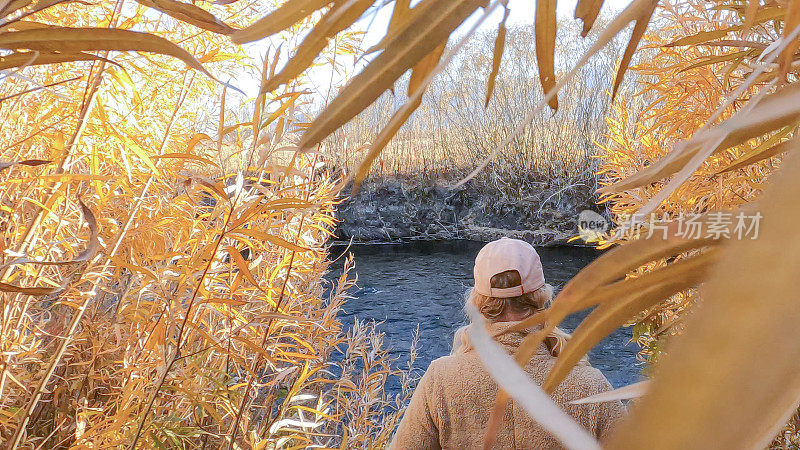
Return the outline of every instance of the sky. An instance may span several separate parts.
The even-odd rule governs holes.
[[[385,6],[356,23],[354,27],[365,31],[363,49],[368,48],[379,41],[386,32],[391,16],[394,2],[390,2]],[[533,25],[534,9],[535,0],[509,0],[510,13],[507,22],[507,26]],[[327,92],[331,78],[330,68],[323,67],[318,69],[313,69],[308,72],[311,81],[320,92]],[[502,17],[502,8],[498,8],[479,28],[478,32],[484,31],[495,32]],[[572,18],[577,0],[560,0],[557,5],[557,13],[560,18]],[[620,11],[629,4],[631,0],[605,0],[601,13],[611,13]],[[457,36],[461,36],[471,28],[483,13],[483,9],[478,9],[454,34],[451,41]],[[257,61],[263,58],[264,41],[246,45],[247,52]],[[254,96],[258,89],[258,81],[241,79],[237,86]],[[351,72],[359,69],[354,65]],[[412,5],[417,2],[412,0]]]
[[[507,22],[508,26],[533,24],[535,0],[509,0],[510,13]],[[387,29],[393,6],[392,2],[378,12],[367,33],[367,40],[371,44],[377,42]],[[573,16],[577,0],[562,0],[557,3],[557,13],[559,17],[569,18]],[[630,3],[630,0],[606,0],[603,7],[603,11],[611,12],[621,10]],[[502,10],[498,9],[486,21],[479,30],[494,30],[502,17]],[[482,10],[478,10],[456,33],[465,32],[478,18],[482,14]]]

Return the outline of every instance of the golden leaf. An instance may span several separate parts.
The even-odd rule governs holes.
[[[484,107],[487,107],[494,91],[496,82],[496,78],[499,72],[501,62],[505,45],[505,40],[507,32],[506,23],[510,10],[506,7],[504,10],[504,14],[498,28],[498,32],[494,44],[492,68],[487,83],[487,90]]]
[[[350,26],[372,5],[373,0],[358,0],[352,1],[335,3],[315,27],[310,31],[296,51],[281,71],[267,80],[260,93],[271,92],[281,85],[294,79],[307,69],[324,49],[328,43],[329,39]]]
[[[798,301],[796,253],[800,250],[800,241],[797,237],[796,224],[800,217],[800,204],[796,200],[800,195],[800,154],[793,150],[759,203],[759,212],[764,218],[757,239],[731,240],[722,248],[721,260],[701,290],[701,303],[686,321],[684,333],[674,338],[662,360],[649,392],[631,412],[629,419],[619,425],[608,444],[609,449],[636,448],[668,449],[681,448],[765,448],[800,403],[800,380],[796,364],[800,356],[800,305]]]
[[[411,16],[406,24],[386,45],[386,49],[371,61],[369,65],[350,81],[330,104],[309,126],[301,140],[300,148],[309,149],[360,112],[380,95],[391,87],[396,80],[407,70],[415,65],[435,48],[448,39],[450,33],[480,6],[485,6],[487,0],[454,0],[445,2],[437,0],[424,0],[411,10]]]
[[[239,44],[250,42],[267,37],[287,28],[320,9],[331,3],[331,0],[288,0],[273,12],[245,28],[234,32],[231,36],[232,41]]]
[[[53,27],[52,28],[38,29],[0,33],[0,48],[11,49],[25,49],[52,52],[64,52],[72,54],[78,52],[106,50],[111,51],[136,51],[157,53],[175,57],[181,60],[189,66],[209,76],[214,78],[195,58],[184,49],[161,37],[146,33],[128,30],[100,28],[85,28]]]
[[[235,30],[207,11],[195,5],[174,0],[135,0],[141,4],[153,8],[184,22],[189,23],[203,29],[217,33],[227,35],[232,33]]]
[[[536,56],[540,82],[545,96],[556,86],[555,68],[554,64],[555,46],[557,31],[557,25],[556,8],[557,0],[536,0],[534,28],[535,40]],[[558,110],[558,102],[557,95],[553,95],[547,104],[554,110]]]
[[[629,321],[642,311],[664,300],[674,293],[696,286],[704,280],[711,266],[718,260],[716,250],[710,250],[700,255],[686,258],[662,268],[633,279],[621,281],[595,290],[592,296],[603,297],[596,301],[601,304],[583,320],[567,342],[548,375],[543,385],[544,392],[552,393],[579,360],[592,348],[606,336]]]
[[[653,0],[645,4],[646,6],[636,20],[630,39],[624,53],[615,77],[612,92],[612,101],[615,96],[627,70],[632,57],[649,24],[651,18],[659,0]]]
[[[586,37],[591,29],[603,5],[603,0],[578,0],[575,8],[574,18],[582,20],[583,26],[581,34],[582,37]]]

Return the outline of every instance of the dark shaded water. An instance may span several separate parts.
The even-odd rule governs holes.
[[[391,244],[354,246],[349,249],[354,254],[359,288],[351,293],[355,298],[347,301],[342,318],[345,325],[352,323],[352,319],[384,321],[378,328],[386,334],[385,343],[402,368],[406,366],[415,329],[419,325],[420,335],[416,368],[424,370],[433,359],[449,354],[454,332],[467,321],[463,308],[465,291],[472,285],[472,270],[474,259],[483,244],[469,241],[438,241],[395,245]],[[630,329],[620,329],[605,339],[589,353],[590,363],[602,371],[616,388],[637,381],[642,367],[635,358],[638,347],[630,342]],[[583,267],[599,254],[595,249],[571,247],[537,248],[543,262],[546,281],[558,290]],[[581,312],[570,316],[561,327],[570,333],[588,312]],[[391,392],[397,388],[393,383],[387,387]],[[343,249],[334,247],[334,256]]]

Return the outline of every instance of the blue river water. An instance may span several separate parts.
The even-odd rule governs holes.
[[[350,293],[356,298],[348,300],[340,316],[345,326],[352,324],[354,318],[379,321],[378,330],[386,334],[385,345],[389,348],[399,367],[406,367],[415,330],[419,327],[418,355],[413,367],[422,371],[436,358],[449,354],[454,332],[467,321],[463,308],[465,291],[472,285],[472,270],[474,259],[483,244],[470,241],[440,241],[401,244],[353,245],[348,251],[353,252],[358,278],[357,289]],[[619,387],[638,381],[643,365],[635,358],[639,346],[630,342],[630,329],[622,327],[606,338],[588,354],[590,363],[602,371],[614,387]],[[576,247],[546,247],[537,249],[542,259],[546,280],[558,290],[582,268],[599,255],[598,250]],[[572,332],[588,311],[574,314],[562,323],[562,329]],[[391,381],[386,388],[391,394],[399,388]],[[332,252],[335,258],[343,249],[335,247]],[[334,269],[331,278],[339,275]]]

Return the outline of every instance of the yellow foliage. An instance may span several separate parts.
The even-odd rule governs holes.
[[[607,121],[607,144],[602,147],[600,171],[606,185],[625,179],[668,155],[675,144],[688,139],[711,118],[715,111],[743,82],[752,68],[741,60],[725,61],[726,56],[734,54],[742,58],[734,49],[719,46],[685,45],[669,45],[702,33],[737,27],[740,17],[725,10],[708,10],[706,2],[697,1],[686,3],[665,3],[659,19],[668,26],[655,30],[645,37],[646,47],[634,68],[639,87],[634,98],[615,102]],[[722,172],[741,156],[760,148],[779,142],[790,130],[781,130],[766,137],[760,137],[711,156],[654,211],[655,217],[675,220],[682,214],[698,214],[713,210],[735,210],[758,197],[765,181],[778,162],[772,159],[731,172]],[[635,337],[644,348],[643,355],[648,357],[659,349],[658,339],[662,336],[673,334],[681,323],[681,313],[692,304],[693,290],[669,298],[667,303],[644,312],[634,329]],[[606,204],[614,220],[620,223],[638,211],[665,186],[667,182],[657,182],[640,188],[606,195],[601,201]],[[765,83],[761,83],[742,92],[720,115],[720,120],[727,119]],[[631,105],[644,104],[640,111],[632,110]],[[641,270],[652,270],[658,264],[651,264]],[[711,63],[699,65],[698,60]]]
[[[283,159],[277,151],[306,126],[294,109],[307,97],[289,87],[255,99],[256,111],[231,138],[230,121],[242,119],[238,111],[226,112],[225,91],[205,70],[219,78],[243,73],[250,61],[242,49],[221,37],[141,6],[121,3],[61,5],[35,14],[29,26],[111,27],[149,33],[179,44],[206,67],[155,53],[100,52],[77,61],[12,69],[0,78],[0,204],[0,283],[0,351],[0,442],[26,447],[65,448],[249,446],[261,449],[309,444],[339,445],[345,419],[351,441],[378,445],[387,439],[403,403],[384,398],[380,388],[341,397],[341,390],[374,373],[383,379],[393,375],[387,352],[374,344],[375,328],[361,327],[346,336],[336,315],[351,284],[351,262],[330,294],[324,294],[322,278],[329,266],[325,244],[334,225],[333,212],[342,185],[319,169],[320,157],[314,152]],[[189,4],[160,0],[152,3],[177,14],[192,14],[201,27],[228,30]],[[259,10],[253,6],[213,7],[235,27]],[[361,374],[347,368],[359,353],[372,355]],[[331,361],[339,345],[350,348],[353,356]],[[343,371],[338,380],[326,372]],[[349,417],[357,409],[363,417]]]
[[[659,23],[663,26],[646,36],[647,48],[633,69],[637,77],[637,93],[633,101],[617,101],[608,119],[607,144],[602,147],[600,172],[608,185],[624,180],[672,154],[676,143],[688,140],[708,123],[715,124],[750,106],[747,102],[757,96],[773,89],[775,79],[780,76],[777,65],[769,66],[747,89],[739,89],[758,67],[754,60],[775,36],[782,10],[773,6],[759,6],[756,13],[751,12],[753,28],[746,24],[747,10],[724,1],[714,2],[717,8],[709,8],[708,2],[694,1],[681,3],[668,1],[663,4]],[[780,165],[780,154],[787,149],[795,124],[772,130],[710,156],[654,210],[655,217],[675,220],[686,215],[718,211],[734,211],[746,208],[760,197],[768,179]],[[634,338],[643,348],[641,355],[657,366],[668,337],[684,332],[686,315],[700,298],[696,289],[687,289],[640,313],[634,324]],[[643,207],[668,184],[666,180],[606,195],[603,200],[617,223],[622,223]],[[772,444],[782,449],[798,440],[796,417]],[[637,277],[665,265],[666,261],[655,261],[639,268],[629,276]],[[645,104],[641,111],[632,110],[630,104]],[[692,255],[683,253],[678,259]]]

